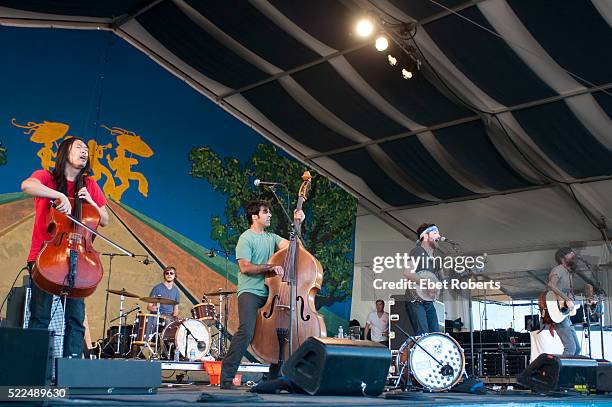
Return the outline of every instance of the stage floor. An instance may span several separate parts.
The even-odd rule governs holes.
[[[239,404],[269,406],[304,405],[316,406],[323,405],[370,406],[374,405],[389,406],[441,406],[460,406],[465,407],[481,405],[545,406],[561,405],[566,406],[597,406],[612,405],[612,396],[600,395],[572,395],[559,397],[535,395],[528,392],[516,391],[502,394],[492,393],[485,395],[477,395],[453,393],[422,393],[418,392],[402,393],[397,398],[395,393],[385,393],[377,398],[297,395],[293,394],[259,395],[247,392],[247,388],[239,390],[220,390],[217,386],[199,385],[164,385],[157,394],[147,395],[115,395],[93,396],[76,396],[64,401],[52,402],[48,405],[97,405],[101,406],[136,405],[181,405],[198,402],[216,406],[234,405]]]

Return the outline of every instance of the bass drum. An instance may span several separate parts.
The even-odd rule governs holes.
[[[461,380],[465,367],[465,359],[463,350],[453,338],[443,333],[431,333],[415,338],[416,342],[412,340],[407,341],[401,346],[396,363],[397,373],[401,372],[405,380],[408,374],[426,390],[435,392],[449,390]],[[452,368],[452,372],[447,368],[448,372],[442,373],[442,368],[429,354],[435,357],[444,366],[448,365]]]
[[[195,360],[201,360],[210,353],[211,336],[209,328],[201,321],[193,319],[184,319],[182,320],[175,320],[167,325],[162,334],[164,344],[168,358],[172,357],[175,351],[179,351],[180,356],[188,359],[193,350]],[[186,326],[191,334],[187,334]]]

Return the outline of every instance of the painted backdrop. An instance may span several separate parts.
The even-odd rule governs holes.
[[[65,137],[79,136],[87,141],[95,178],[108,198],[112,217],[110,226],[100,230],[108,237],[136,253],[150,256],[156,263],[148,266],[129,258],[102,255],[105,275],[95,294],[87,299],[87,311],[94,339],[102,336],[105,303],[108,322],[118,314],[118,296],[106,297],[105,288],[123,288],[143,296],[161,279],[160,267],[171,264],[177,267],[181,293],[181,314],[188,317],[191,304],[199,302],[205,292],[235,288],[237,268],[233,253],[237,237],[248,226],[242,205],[250,199],[264,198],[275,202],[268,190],[256,189],[252,183],[255,178],[279,180],[289,186],[289,195],[281,195],[293,208],[304,167],[131,46],[109,32],[74,30],[10,28],[0,26],[0,45],[3,51],[3,62],[0,66],[0,87],[2,94],[0,109],[0,260],[4,266],[0,281],[0,293],[4,298],[27,255],[33,219],[33,201],[20,193],[20,182],[38,168],[53,169],[57,147]],[[325,270],[323,290],[316,301],[332,333],[349,317],[353,267],[353,247],[356,199],[314,172],[313,189],[305,208],[307,215],[304,234],[309,250],[321,260]],[[273,231],[287,237],[288,223],[283,219],[280,205],[274,203]],[[95,245],[102,254],[117,251],[101,241]],[[210,257],[211,248],[229,252],[227,260],[222,254]],[[127,308],[138,305],[138,299],[128,299]],[[231,317],[230,329],[235,330],[237,317]],[[229,305],[235,311],[235,298]]]

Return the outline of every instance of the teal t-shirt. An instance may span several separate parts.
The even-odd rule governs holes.
[[[236,258],[246,260],[255,265],[262,264],[266,264],[271,256],[275,253],[276,249],[283,238],[273,233],[266,232],[258,234],[249,229],[244,232],[240,235],[236,248]],[[264,274],[254,276],[250,276],[239,272],[238,277],[238,295],[244,292],[249,292],[261,296],[268,296],[268,289],[264,282]]]

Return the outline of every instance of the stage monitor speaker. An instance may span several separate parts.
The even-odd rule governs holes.
[[[71,394],[151,394],[157,392],[157,388],[161,386],[161,363],[139,360],[112,360],[98,359],[94,360],[75,358],[58,358],[56,362],[57,380],[57,387],[68,387]]]
[[[45,386],[50,384],[52,377],[53,355],[53,333],[46,329],[27,329],[8,327],[0,328],[0,359],[3,367],[0,371],[0,386]]]
[[[567,356],[553,355],[544,353],[539,356],[517,378],[518,383],[535,391],[545,393],[561,392],[571,390],[581,391],[594,390],[596,389],[597,360],[581,356]]]
[[[310,395],[359,395],[378,396],[383,392],[390,366],[391,354],[388,348],[378,343],[364,340],[356,340],[332,338],[317,338],[311,337],[302,344],[283,365],[282,372],[294,383]]]
[[[598,359],[597,376],[597,390],[601,392],[612,392],[612,363],[606,360],[602,359]]]

